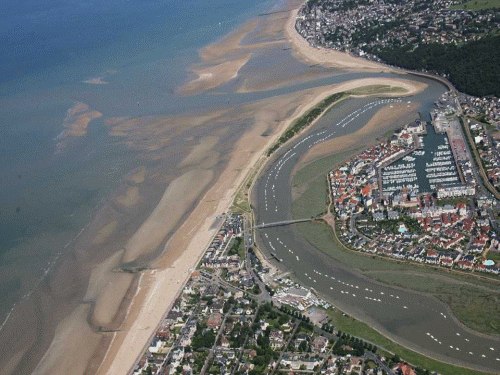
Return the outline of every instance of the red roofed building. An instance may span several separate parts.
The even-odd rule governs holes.
[[[457,266],[461,269],[465,269],[469,270],[473,269],[473,264],[471,262],[463,261],[460,261],[456,262]]]
[[[416,373],[409,365],[405,364],[399,364],[393,369],[397,372],[395,373],[399,373],[403,375],[416,375]]]
[[[471,232],[475,225],[475,222],[473,220],[469,219],[464,219],[463,221],[464,229],[465,231],[470,232]]]
[[[428,257],[437,257],[439,255],[437,251],[431,249],[431,250],[428,251],[427,254]]]
[[[457,244],[463,239],[465,238],[463,234],[459,234],[458,236],[445,243],[443,247],[446,249],[448,249]]]
[[[363,187],[361,191],[362,195],[366,197],[371,196],[371,192],[372,190],[370,185],[365,185],[367,186]]]
[[[441,264],[441,265],[451,267],[453,264],[453,260],[448,258],[444,258],[440,260]]]

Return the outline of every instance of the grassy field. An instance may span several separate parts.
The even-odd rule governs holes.
[[[500,262],[500,252],[497,252],[489,251],[486,256],[487,259],[495,261],[496,263]]]
[[[463,9],[470,10],[474,11],[479,10],[491,8],[499,8],[500,6],[500,0],[472,0],[459,5],[452,6],[451,9]]]
[[[299,231],[309,243],[338,261],[350,267],[364,271],[378,270],[379,271],[394,270],[409,271],[414,269],[406,264],[383,259],[360,253],[343,250],[340,243],[336,240],[330,227],[324,223],[301,223],[297,225]]]
[[[325,179],[316,178],[316,179],[311,180],[311,184],[307,188],[307,194],[302,194],[294,203],[292,207],[292,218],[305,218],[314,217],[326,213],[326,209],[328,201],[327,188]]]
[[[340,311],[336,310],[333,311],[329,310],[328,312],[332,319],[331,324],[335,325],[336,329],[371,342],[380,347],[390,352],[398,355],[406,361],[416,366],[419,366],[432,372],[437,372],[443,375],[476,375],[485,373],[455,366],[443,363],[432,359],[408,349],[390,340],[366,324],[359,321],[351,317],[343,315]],[[385,352],[383,350],[378,352]]]

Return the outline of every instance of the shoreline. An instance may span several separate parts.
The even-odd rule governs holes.
[[[264,143],[237,175],[236,179],[225,176],[233,172],[230,164],[234,164],[237,158],[235,154],[220,177],[204,195],[189,216],[166,244],[163,254],[155,263],[158,268],[143,273],[134,300],[128,308],[129,312],[122,325],[123,331],[115,333],[98,370],[98,374],[129,372],[145,348],[161,319],[168,310],[164,308],[173,303],[191,274],[189,270],[194,268],[216,232],[216,229],[210,229],[213,223],[213,217],[227,211],[233,202],[233,198],[250,171],[261,162],[262,158],[267,159],[265,152],[275,142],[294,120],[316,105],[326,97],[340,91],[362,87],[371,84],[387,84],[391,82],[393,86],[404,87],[409,91],[404,96],[419,92],[422,88],[415,88],[416,83],[404,80],[368,78],[350,81],[324,88],[306,90],[308,99],[300,104],[291,116],[280,123],[275,134]],[[255,124],[253,129],[243,135],[237,143],[243,145],[247,138],[251,139],[258,134],[259,126]],[[171,264],[171,251],[179,247],[184,247],[185,251]],[[213,194],[220,195],[219,204],[208,204]],[[162,301],[163,309],[158,306],[158,301]],[[288,18],[293,20],[293,11]],[[167,290],[168,298],[164,297]],[[229,188],[222,188],[226,184]]]
[[[88,359],[87,366],[81,373],[112,373],[128,373],[134,365],[155,329],[191,274],[190,269],[194,268],[216,231],[213,227],[214,216],[226,212],[231,205],[235,195],[251,171],[258,165],[268,148],[275,142],[294,120],[316,105],[327,96],[348,88],[357,88],[365,86],[369,82],[376,84],[391,84],[399,87],[404,86],[415,89],[417,83],[404,79],[380,78],[370,78],[349,81],[326,87],[318,87],[280,96],[248,105],[248,110],[257,113],[254,124],[244,131],[237,141],[231,156],[222,172],[215,181],[210,181],[201,196],[196,197],[189,214],[179,220],[173,233],[151,269],[141,272],[136,282],[138,287],[127,290],[124,297],[132,300],[125,306],[120,306],[117,313],[124,319],[118,323],[117,330],[112,335],[89,331],[89,336],[100,336],[96,351],[88,352],[92,350],[91,344],[77,366],[71,367],[74,373],[80,370],[82,363]],[[40,367],[42,360],[37,368],[38,373],[65,373],[71,364],[67,363],[69,356],[74,355],[73,351],[52,353],[47,350],[44,357],[53,367]],[[125,195],[125,200],[133,199],[135,190],[130,190],[130,196]],[[144,230],[145,235],[153,229],[146,226]],[[281,104],[278,110],[274,107],[274,102]],[[260,112],[263,102],[268,108]],[[200,169],[206,171],[211,170],[212,166]],[[66,363],[57,363],[63,357]],[[262,136],[269,131],[272,136]],[[66,326],[71,322],[70,313]],[[77,314],[83,320],[81,311]],[[294,16],[290,12],[289,21]]]
[[[236,193],[246,179],[249,172],[263,160],[267,160],[266,151],[275,142],[294,120],[315,106],[326,97],[354,84],[357,88],[367,81],[359,80],[316,90],[315,94],[308,92],[310,99],[295,110],[293,114],[279,125],[278,130],[272,137],[268,137],[265,143],[260,144],[257,151],[241,170],[237,171],[232,165],[238,164],[238,157],[234,154],[229,164],[218,180],[209,190],[186,220],[167,243],[163,254],[155,265],[155,270],[144,272],[138,288],[145,289],[155,283],[154,289],[144,292],[143,300],[147,300],[145,309],[139,301],[134,301],[124,325],[124,331],[128,330],[128,333],[115,333],[112,343],[98,373],[120,373],[130,370],[150,338],[165,312],[165,308],[155,308],[151,305],[153,300],[162,301],[164,306],[171,305],[191,274],[188,270],[196,267],[198,261],[216,233],[216,229],[211,229],[215,216],[227,212],[233,202]],[[237,149],[243,148],[257,136],[261,130],[257,123],[250,132],[245,133],[238,143]],[[175,250],[180,248],[185,248],[184,252],[169,266],[169,262]],[[214,204],[214,195],[220,195],[219,204]],[[133,348],[121,343],[132,342],[136,343]],[[168,300],[162,297],[168,292]],[[135,316],[134,322],[129,321],[132,316]],[[133,356],[134,362],[129,361]]]

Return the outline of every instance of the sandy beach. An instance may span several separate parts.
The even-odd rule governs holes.
[[[132,149],[146,153],[160,163],[165,156],[153,153],[168,145],[187,129],[207,126],[215,122],[227,125],[216,132],[198,139],[189,153],[175,165],[181,173],[174,177],[141,166],[127,177],[121,189],[112,200],[113,214],[96,218],[80,241],[99,246],[110,245],[91,268],[87,289],[80,304],[57,326],[52,343],[36,370],[36,374],[126,374],[132,368],[166,311],[173,302],[217,230],[214,224],[216,216],[226,213],[237,190],[253,167],[265,159],[265,152],[295,119],[333,93],[371,86],[400,87],[400,91],[392,96],[412,95],[424,89],[426,85],[404,79],[381,78],[366,78],[279,95],[233,108],[182,117],[111,117],[105,120],[110,136],[115,137]],[[278,17],[257,32],[258,21],[250,21],[222,40],[199,51],[202,63],[189,69],[198,76],[177,89],[180,95],[193,95],[219,86],[234,79],[256,49],[269,48],[284,41],[275,41],[276,36],[283,32],[299,58],[330,67],[368,71],[383,71],[382,66],[337,52],[312,49],[296,32],[292,25],[297,10],[291,12],[285,27],[277,28]],[[149,183],[164,179],[168,185],[146,217],[142,217],[140,225],[123,228],[119,214],[127,214],[143,206]],[[383,108],[367,126],[356,133],[340,138],[347,147],[382,125],[381,116],[394,120],[415,110],[406,106],[389,111]],[[239,121],[248,124],[240,138],[224,155],[220,150],[221,143],[230,126]],[[312,149],[307,160],[312,160],[332,150],[326,143]],[[140,273],[117,272],[123,264],[130,266],[148,266]],[[127,239],[123,244],[109,245],[118,235]],[[85,259],[87,255],[82,249],[77,256]],[[85,107],[85,120],[89,116]]]
[[[383,72],[393,71],[394,70],[381,64],[352,56],[346,53],[337,51],[311,47],[295,30],[295,19],[299,10],[295,8],[291,13],[286,23],[285,28],[286,36],[292,44],[294,50],[299,57],[311,64],[319,64],[326,67],[334,67],[352,70],[372,71]]]

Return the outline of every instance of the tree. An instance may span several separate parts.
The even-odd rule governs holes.
[[[308,344],[306,340],[302,341],[299,345],[299,350],[300,352],[304,352],[306,351],[308,346],[307,344]]]

